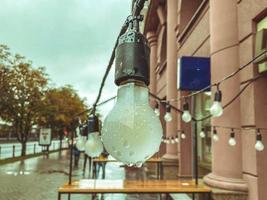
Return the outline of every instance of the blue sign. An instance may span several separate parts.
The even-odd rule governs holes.
[[[210,85],[210,58],[208,57],[194,57],[182,56],[178,62],[178,89],[185,91],[197,91],[202,89]],[[209,91],[209,89],[206,90]]]

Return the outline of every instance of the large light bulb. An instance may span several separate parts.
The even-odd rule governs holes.
[[[79,151],[84,151],[85,150],[86,136],[79,136],[77,139],[76,146]]]
[[[100,156],[100,155],[103,151],[104,150],[103,145],[103,144],[100,137],[98,132],[93,132],[88,135],[88,139],[86,143],[85,144],[85,152],[88,156],[92,157],[96,157]]]
[[[159,149],[163,130],[159,118],[155,114],[153,110],[149,105],[148,100],[148,89],[135,83],[127,83],[119,87],[118,91],[116,104],[107,116],[104,121],[102,132],[102,139],[105,147],[111,156],[124,163],[123,164],[140,166],[144,162],[155,154]]]
[[[210,109],[210,112],[213,117],[220,117],[223,113],[223,109],[221,103],[222,98],[222,94],[220,90],[217,90],[215,94],[214,101]]]
[[[184,103],[183,108],[182,120],[187,123],[191,121],[192,117],[190,113],[189,112],[189,105],[186,101],[186,103]]]
[[[264,149],[264,144],[262,142],[262,137],[260,133],[256,135],[256,140],[255,149],[258,151],[263,151]]]

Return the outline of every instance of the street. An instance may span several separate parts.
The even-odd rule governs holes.
[[[57,188],[67,182],[68,180],[69,158],[67,150],[50,154],[49,157],[43,156],[33,158],[0,166],[0,200],[49,200],[56,199],[57,195]],[[106,169],[106,179],[152,179],[156,178],[154,168],[155,166],[139,168],[124,169],[124,167],[120,167],[121,163],[108,163]],[[134,194],[130,195],[116,194],[112,194],[108,195],[105,195],[105,200],[134,200],[139,199],[154,200],[159,199],[159,195],[146,195]],[[74,168],[73,175],[73,180],[83,178],[82,173],[82,168],[83,160],[81,157],[79,164],[79,168]],[[89,195],[75,195],[71,197],[74,200],[81,200],[90,199]],[[175,178],[175,170],[171,170],[166,173],[171,178]],[[88,178],[88,170],[87,170],[85,178]],[[67,199],[66,195],[63,199]]]

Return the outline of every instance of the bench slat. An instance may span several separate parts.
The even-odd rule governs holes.
[[[74,181],[71,185],[66,184],[59,188],[58,192],[63,193],[207,193],[211,192],[211,189],[203,184],[195,185],[194,181],[189,181],[167,180],[143,180],[145,181],[139,180],[107,180],[83,179],[78,181]]]

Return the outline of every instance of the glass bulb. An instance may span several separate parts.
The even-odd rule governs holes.
[[[175,139],[173,137],[171,140],[171,144],[175,144]]]
[[[159,118],[155,114],[148,101],[149,97],[148,89],[145,87],[137,85],[134,83],[128,83],[119,87],[117,97],[117,102],[104,121],[102,132],[102,137],[103,143],[106,149],[110,154],[113,157],[119,161],[127,165],[132,164],[130,165],[140,166],[144,162],[155,154],[159,149],[163,131]]]
[[[205,136],[206,136],[204,131],[201,131],[199,135],[200,135],[201,138],[205,138]]]
[[[78,126],[76,129],[76,133],[78,137],[81,136],[80,132],[80,128]]]
[[[179,143],[179,138],[177,136],[175,139],[176,144],[177,143]]]
[[[185,110],[182,115],[182,120],[187,123],[190,122],[192,118],[191,115],[188,110]]]
[[[235,146],[236,145],[236,141],[234,137],[231,137],[228,142],[230,146]]]
[[[221,103],[222,102],[214,101],[210,109],[210,112],[212,116],[216,117],[220,117],[223,113],[223,109]]]
[[[85,150],[86,136],[79,136],[77,139],[76,146],[79,151],[84,151]]]
[[[156,116],[160,116],[160,112],[158,108],[157,107],[154,111],[156,115]]]
[[[96,157],[100,156],[100,155],[103,151],[104,150],[103,145],[103,144],[100,137],[98,132],[93,132],[88,135],[88,139],[86,143],[85,144],[85,152],[88,156],[92,157]]]
[[[264,145],[261,140],[257,140],[256,144],[255,145],[255,149],[258,151],[263,151],[264,149]]]
[[[186,136],[183,132],[181,135],[182,140],[183,139],[187,138],[186,137]]]
[[[168,138],[166,141],[167,144],[170,144],[170,140]]]
[[[166,115],[165,113],[164,118],[166,122],[170,122],[172,120],[172,116],[170,112],[166,112]]]
[[[217,134],[213,134],[213,136],[212,137],[215,142],[216,142],[220,139],[219,138]]]

